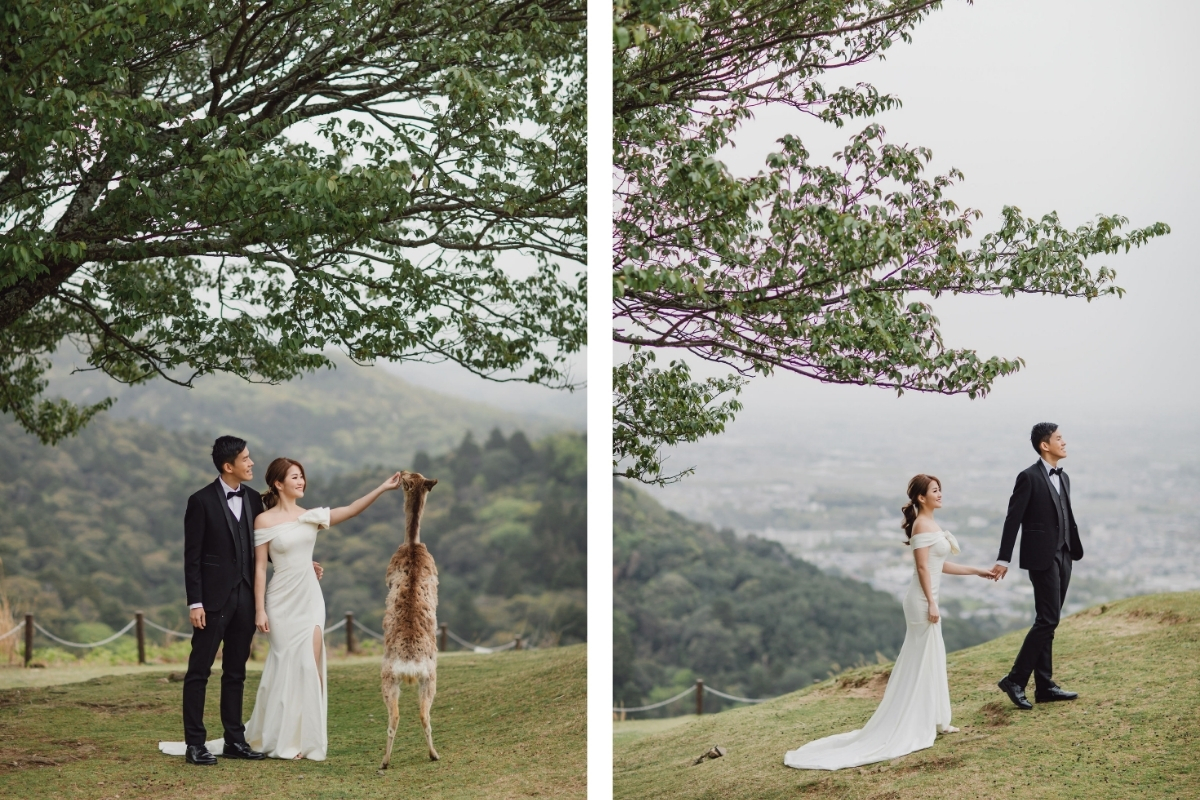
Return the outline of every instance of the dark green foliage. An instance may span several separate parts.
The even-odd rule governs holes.
[[[331,364],[327,352],[340,349],[362,363],[381,358],[451,360],[482,376],[557,385],[570,384],[564,365],[584,343],[585,180],[584,7],[578,0],[430,0],[418,4],[371,0],[277,0],[253,4],[189,0],[115,0],[98,4],[9,0],[0,21],[0,409],[48,443],[78,430],[104,403],[77,408],[44,398],[47,359],[66,338],[83,348],[90,366],[130,385],[158,378],[186,385],[215,371],[275,383]]]
[[[11,421],[0,422],[0,548],[7,577],[6,589],[16,612],[35,611],[40,622],[61,635],[78,623],[97,621],[119,628],[138,610],[175,630],[187,630],[182,588],[182,518],[187,496],[215,478],[208,456],[212,437],[178,433],[102,415],[76,437],[48,448]],[[579,470],[554,471],[582,460],[583,439],[564,433],[538,442],[534,458],[508,473],[480,477],[467,486],[457,485],[451,473],[460,452],[426,458],[423,473],[440,480],[429,500],[422,537],[438,562],[441,578],[439,618],[462,637],[481,641],[521,633],[534,643],[569,643],[587,638],[582,562],[585,558],[585,479]],[[384,577],[387,562],[404,537],[402,492],[388,493],[364,514],[320,534],[315,555],[327,569],[322,584],[331,621],[349,610],[378,631],[385,596]],[[380,466],[330,478],[311,476],[305,506],[345,505],[377,485],[387,470]]]
[[[748,697],[769,697],[800,688],[843,668],[896,656],[905,636],[905,620],[898,600],[859,581],[823,574],[817,567],[788,555],[778,543],[751,537],[740,539],[728,530],[719,531],[665,510],[645,494],[618,483],[614,495],[614,698],[631,706],[671,696],[699,677],[721,691]],[[947,620],[944,629],[948,650],[979,643],[985,638],[961,620]],[[720,708],[723,702],[712,696],[705,700],[707,708]],[[677,715],[681,708],[668,706],[661,715]]]

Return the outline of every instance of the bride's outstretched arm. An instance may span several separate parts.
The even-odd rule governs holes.
[[[949,562],[944,562],[942,572],[946,574],[961,575],[971,575],[993,579],[994,576],[990,569],[986,570],[980,568],[956,564]]]
[[[330,516],[330,525],[336,525],[361,513],[385,492],[400,488],[400,477],[401,473],[397,472],[391,476],[375,489],[347,506],[331,509]]]
[[[265,633],[269,632],[269,626],[265,608],[266,568],[267,570],[269,542],[255,546],[255,577],[254,582],[255,610],[255,623],[257,630]]]

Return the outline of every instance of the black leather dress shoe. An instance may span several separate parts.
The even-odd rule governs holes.
[[[1007,676],[999,681],[998,686],[1009,696],[1012,701],[1019,709],[1026,710],[1030,710],[1034,707],[1026,697],[1024,688],[1011,680]]]
[[[227,758],[251,760],[260,760],[266,757],[264,753],[252,750],[247,743],[242,742],[236,743],[225,742],[223,756]]]
[[[1034,693],[1037,703],[1060,701],[1073,700],[1079,697],[1077,693],[1064,690],[1057,686],[1054,686],[1047,690],[1040,690]]]
[[[186,746],[185,755],[185,759],[187,763],[199,765],[217,765],[217,758],[203,745],[190,745]]]

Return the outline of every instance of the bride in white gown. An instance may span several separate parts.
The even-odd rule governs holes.
[[[887,760],[933,746],[938,732],[951,733],[958,731],[951,724],[951,710],[938,602],[941,574],[974,575],[995,580],[993,571],[946,562],[947,556],[961,552],[952,533],[942,530],[933,518],[934,510],[942,506],[940,482],[934,475],[916,475],[908,485],[909,502],[904,508],[905,528],[916,566],[903,605],[907,626],[904,642],[894,665],[881,703],[863,728],[813,741],[785,754],[784,764],[794,768],[836,770]]]
[[[325,604],[318,580],[311,566],[317,532],[360,514],[386,491],[400,488],[400,473],[396,473],[374,490],[347,507],[305,510],[296,505],[307,484],[303,468],[297,461],[279,457],[272,462],[265,475],[269,491],[263,496],[265,512],[255,518],[255,576],[256,628],[267,634],[270,647],[252,714],[246,726],[246,739],[251,748],[273,758],[325,760],[327,749],[327,692],[324,642]],[[275,570],[268,585],[266,578],[268,556]]]

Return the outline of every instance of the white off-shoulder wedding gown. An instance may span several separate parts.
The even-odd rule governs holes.
[[[268,542],[274,572],[266,588],[265,606],[269,627],[268,637],[269,649],[252,714],[246,725],[246,739],[250,747],[270,757],[288,759],[299,757],[320,761],[325,760],[327,749],[327,691],[325,651],[323,639],[319,664],[314,657],[313,642],[314,630],[323,637],[325,620],[325,603],[313,566],[312,557],[318,531],[330,526],[330,508],[318,508],[304,512],[297,520],[255,530],[255,547]]]
[[[904,642],[894,665],[880,705],[863,728],[813,741],[785,754],[784,763],[794,768],[836,770],[887,760],[933,746],[938,732],[950,726],[951,712],[946,666],[946,657],[940,623],[929,623],[928,604],[914,564],[914,572],[903,605],[907,626]],[[949,555],[961,552],[953,535],[946,531],[913,535],[910,540],[911,549],[929,548],[928,560],[933,596],[937,600],[944,561]]]
[[[295,520],[255,531],[255,546],[268,542],[274,572],[265,590],[265,605],[269,626],[269,651],[260,682],[252,715],[245,728],[248,746],[271,757],[289,759],[299,756],[318,761],[325,760],[327,749],[327,690],[324,639],[319,663],[313,658],[313,630],[324,634],[325,606],[322,592],[311,561],[318,531],[330,525],[330,508],[317,508],[305,512]],[[184,742],[159,742],[160,751],[169,755],[184,755]],[[224,739],[206,742],[207,749],[215,755],[223,755]]]

